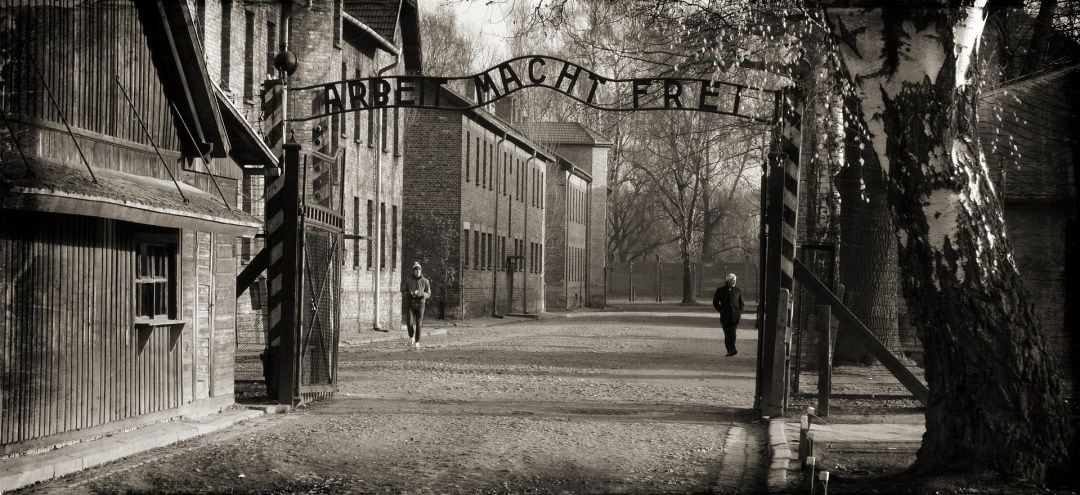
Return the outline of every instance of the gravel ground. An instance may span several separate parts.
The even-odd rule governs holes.
[[[343,349],[340,355],[340,391],[335,400],[315,404],[286,415],[263,417],[210,436],[144,454],[29,489],[19,493],[200,492],[307,493],[756,493],[762,491],[764,455],[752,446],[762,437],[763,426],[750,420],[754,382],[753,331],[740,332],[741,355],[722,358],[722,337],[710,308],[677,308],[658,313],[622,314],[525,322],[481,328],[452,328],[449,336],[428,338],[422,351],[407,350],[403,342],[390,342]],[[733,426],[751,442],[729,442],[740,446],[726,453],[722,447]]]

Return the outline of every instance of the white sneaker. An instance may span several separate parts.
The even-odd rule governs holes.
[[[419,348],[420,350],[420,343],[418,341],[414,341],[414,348],[418,350]]]

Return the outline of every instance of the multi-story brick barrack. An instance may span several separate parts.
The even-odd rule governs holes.
[[[273,56],[286,47],[297,56],[298,66],[288,83],[292,88],[345,79],[419,72],[420,46],[417,3],[413,0],[315,1],[303,6],[291,6],[291,2],[243,2],[220,0],[192,2],[211,77],[228,96],[238,113],[265,137],[270,127],[259,119],[259,84],[269,75],[274,75]],[[341,339],[347,340],[376,327],[391,329],[400,327],[400,256],[402,161],[402,113],[392,108],[374,112],[358,112],[290,124],[291,137],[306,150],[337,157],[333,166],[308,167],[308,180],[332,180],[341,193],[313,199],[324,206],[344,211],[346,232],[340,275]],[[267,286],[263,276],[237,300],[238,346],[252,351],[265,346]],[[264,205],[262,168],[248,167],[241,200],[245,210],[259,215]],[[288,103],[290,117],[302,116],[322,103],[310,93],[293,92]],[[261,238],[254,241],[241,241],[239,248],[241,263],[247,263],[263,247]]]
[[[552,165],[547,179],[549,204],[547,214],[549,243],[551,247],[546,256],[550,268],[546,274],[547,292],[547,304],[550,309],[573,309],[581,306],[602,307],[606,304],[607,239],[606,232],[608,156],[612,143],[602,135],[576,122],[517,122],[515,126],[563,158],[562,163]],[[563,246],[559,251],[554,246]]]
[[[424,265],[434,291],[428,314],[434,317],[465,318],[500,314],[544,311],[545,233],[545,176],[557,158],[503,120],[484,110],[452,111],[420,109],[410,111],[405,132],[412,137],[405,143],[403,267],[417,261]],[[465,99],[447,90],[446,100],[466,104]],[[515,263],[513,270],[507,270],[508,260]]]

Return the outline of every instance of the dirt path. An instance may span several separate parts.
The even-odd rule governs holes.
[[[260,418],[221,433],[141,455],[26,490],[25,493],[180,492],[313,493],[673,493],[755,493],[762,485],[762,426],[749,421],[754,369],[752,332],[740,336],[742,353],[733,358],[722,358],[722,335],[709,312],[684,312],[651,316],[631,315],[550,320],[474,329],[454,329],[449,336],[428,339],[422,352],[408,351],[402,343],[376,344],[341,352],[341,390],[336,400],[308,407],[287,415]]]

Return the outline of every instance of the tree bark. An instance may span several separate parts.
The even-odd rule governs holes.
[[[902,354],[899,337],[896,300],[899,296],[897,274],[897,245],[887,197],[885,178],[876,158],[867,148],[850,141],[845,145],[847,166],[835,179],[840,198],[840,215],[839,278],[845,289],[845,301],[855,314],[888,349],[898,356]],[[877,362],[853,334],[854,330],[842,322],[837,331],[834,355],[835,364],[870,365]]]
[[[861,108],[859,118],[889,179],[889,198],[895,212],[904,291],[919,335],[925,347],[929,399],[926,411],[926,432],[913,469],[923,473],[991,471],[1027,479],[1043,480],[1049,466],[1066,461],[1066,443],[1071,434],[1056,364],[1050,356],[1027,291],[1013,261],[1001,207],[980,154],[976,130],[977,88],[968,82],[970,62],[985,20],[984,1],[959,9],[835,9],[828,16],[840,39],[841,56],[853,79]]]

